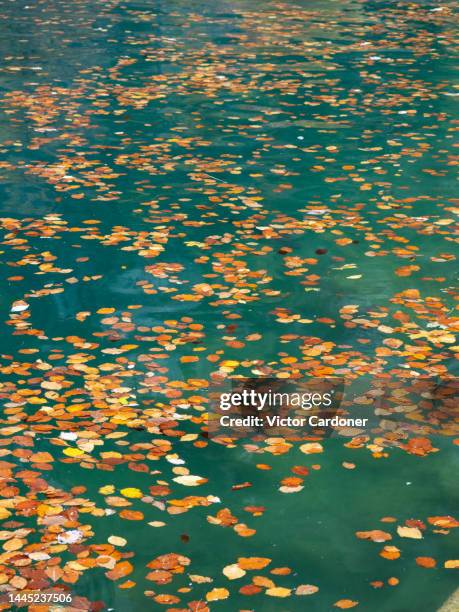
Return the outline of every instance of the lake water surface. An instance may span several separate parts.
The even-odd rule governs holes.
[[[457,211],[455,129],[457,31],[453,17],[458,2],[316,1],[307,2],[74,0],[0,2],[1,110],[0,136],[2,369],[2,406],[0,516],[3,520],[0,589],[11,594],[29,589],[71,589],[78,609],[300,612],[351,608],[371,612],[436,611],[458,584],[451,560],[457,559],[457,444],[454,395],[437,404],[427,392],[408,402],[403,393],[410,381],[422,377],[440,387],[455,373],[454,311],[457,267],[454,216]],[[207,436],[205,415],[209,385],[227,376],[279,377],[338,376],[354,381],[363,376],[401,379],[389,407],[379,412],[365,399],[356,403],[371,418],[369,430],[309,435],[306,444],[319,444],[314,454],[274,437],[270,443],[218,444]]]

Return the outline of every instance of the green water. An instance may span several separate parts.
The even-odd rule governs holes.
[[[302,611],[331,609],[341,598],[359,602],[357,610],[400,612],[436,610],[457,586],[454,570],[444,568],[444,561],[457,558],[457,536],[426,531],[422,540],[397,538],[396,524],[457,513],[457,454],[445,422],[420,422],[408,434],[429,435],[439,452],[421,457],[390,447],[385,458],[374,458],[369,448],[347,449],[339,436],[324,441],[321,455],[303,455],[296,447],[281,457],[212,443],[202,448],[159,432],[149,411],[160,401],[159,410],[171,417],[165,380],[149,390],[150,373],[170,381],[211,380],[219,368],[208,356],[239,362],[230,373],[249,376],[301,369],[309,375],[322,365],[345,377],[396,371],[434,377],[455,373],[453,341],[431,333],[452,333],[457,248],[453,231],[457,171],[454,163],[456,31],[453,15],[457,2],[438,3],[329,1],[294,2],[26,1],[0,2],[1,110],[0,138],[1,220],[2,404],[22,408],[24,415],[5,412],[3,424],[34,434],[33,451],[49,451],[56,459],[42,477],[60,491],[84,484],[83,498],[107,509],[100,486],[137,487],[145,494],[159,479],[172,489],[163,500],[212,495],[222,501],[173,516],[150,502],[133,499],[131,509],[144,512],[144,521],[122,520],[116,512],[104,518],[81,512],[77,521],[94,529],[81,546],[104,543],[112,533],[126,538],[136,586],[122,591],[102,567],[83,570],[71,590],[116,611],[185,608],[215,587],[229,589],[229,599],[209,603],[210,610]],[[132,471],[127,456],[157,438],[168,441],[188,470],[209,480],[195,489],[176,484],[170,461],[142,459],[149,472]],[[66,462],[56,439],[61,429],[94,431],[102,444],[87,451],[90,467]],[[186,572],[164,586],[145,580],[147,562],[171,551],[192,559]],[[262,575],[293,591],[287,599],[237,593],[255,575]],[[392,562],[377,555],[383,545],[355,538],[355,531],[389,530],[402,555]],[[231,582],[221,569],[248,556],[270,557],[270,565]],[[280,482],[295,465],[322,466],[305,478],[304,489],[292,495],[279,492]],[[249,538],[206,521],[224,507],[257,532]],[[119,441],[107,439],[105,425],[129,403],[137,413],[112,427],[128,435]],[[37,529],[28,539],[33,543],[50,534],[37,517],[16,515],[9,517]],[[180,603],[165,606],[144,595],[146,589],[180,596]],[[62,375],[69,385],[46,396],[41,381]],[[110,472],[99,455],[110,450],[126,455]],[[402,347],[384,354],[385,326]],[[20,389],[32,389],[42,401],[39,405],[18,399]],[[313,596],[295,596],[294,589],[304,583],[320,587]],[[1,458],[16,465],[13,473],[31,467],[14,453]],[[57,410],[42,421],[50,430],[36,430],[42,405]],[[88,401],[90,408],[62,416],[61,407]],[[10,313],[16,299],[28,304],[24,320]],[[436,558],[436,569],[419,567],[414,560],[421,555]],[[399,585],[373,589],[369,582],[397,577]],[[214,583],[192,584],[187,573],[212,577]],[[200,434],[200,425],[186,420],[178,429]],[[251,517],[245,506],[266,506],[263,516]],[[286,576],[271,575],[270,568],[288,566],[293,572]],[[311,339],[327,348],[315,355],[308,353]],[[400,294],[418,289],[417,307]],[[33,500],[36,493],[21,482],[19,494]],[[72,369],[74,354],[91,369]],[[183,389],[183,401],[206,390]],[[82,551],[61,552],[62,565]],[[198,417],[198,410],[178,406],[177,412]],[[23,440],[12,440],[11,449],[28,448]],[[352,326],[342,312],[353,304]],[[253,486],[234,491],[231,486],[249,481]],[[374,438],[385,434],[372,420]],[[397,523],[380,523],[383,516],[394,516]],[[165,527],[151,528],[149,521],[165,521]],[[259,462],[271,465],[270,472],[257,469]],[[342,462],[355,462],[356,469],[343,469]],[[188,323],[202,326],[194,337]],[[171,336],[166,343],[157,340],[158,333]],[[295,356],[293,366],[281,361]]]

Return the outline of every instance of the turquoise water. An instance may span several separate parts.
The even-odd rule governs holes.
[[[456,208],[455,111],[456,3],[340,2],[33,2],[1,2],[1,218],[2,406],[2,465],[16,490],[1,488],[7,542],[21,526],[31,529],[15,554],[1,558],[2,590],[62,586],[84,598],[75,604],[82,610],[98,600],[102,609],[205,610],[206,595],[215,588],[228,590],[226,597],[206,604],[212,610],[277,611],[332,610],[336,601],[351,600],[359,610],[397,612],[437,610],[458,583],[444,563],[458,557],[454,529],[439,530],[427,517],[454,516],[457,506],[454,400],[439,408],[426,401],[393,429],[366,403],[371,427],[359,449],[346,446],[351,436],[322,439],[323,453],[306,455],[295,444],[286,454],[274,455],[264,447],[224,447],[207,438],[204,416],[209,383],[226,376],[403,376],[440,380],[455,374]],[[112,580],[107,566],[82,567],[113,534],[128,541],[105,554],[119,562],[118,549],[134,567],[128,575]],[[164,585],[147,579],[149,561],[170,552],[187,556],[191,564]],[[221,571],[241,557],[266,557],[271,564],[230,581]],[[255,533],[247,536],[208,521],[224,508]],[[302,491],[281,493],[281,479],[295,476],[294,465],[309,468]],[[422,539],[398,537],[396,529],[407,521],[422,521]],[[375,529],[390,533],[393,539],[384,543],[358,539],[354,532]],[[183,470],[209,480],[195,488],[173,481]],[[83,533],[76,545],[57,546],[59,534],[72,529]],[[174,502],[193,495],[201,498],[185,512],[174,515]],[[239,593],[257,575],[266,581],[256,595]],[[411,438],[429,439],[438,452],[419,453]],[[401,556],[393,561],[378,555],[385,544],[399,547]],[[267,593],[266,579],[291,592],[283,599]],[[309,596],[295,595],[295,588],[308,583],[320,589]],[[54,582],[44,571],[55,563],[65,574]],[[50,558],[29,560],[33,542]],[[123,518],[119,499],[142,517]],[[436,568],[420,567],[416,557],[435,558]],[[119,492],[126,487],[140,489],[140,499]],[[269,573],[275,567],[290,568],[288,576]],[[177,598],[166,604],[154,598],[163,593]],[[252,516],[249,506],[264,506],[262,516]],[[113,484],[112,494],[98,491]]]

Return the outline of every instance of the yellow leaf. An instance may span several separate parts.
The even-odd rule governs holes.
[[[120,490],[121,494],[126,497],[131,498],[139,498],[143,497],[143,493],[137,488],[125,488]]]
[[[22,548],[26,541],[20,538],[14,537],[5,542],[3,545],[3,549],[6,551],[10,552],[18,550]]]
[[[82,449],[67,447],[69,448],[65,448],[63,452],[64,454],[70,457],[78,457],[84,454],[84,451],[80,450]]]
[[[275,588],[270,588],[266,590],[266,595],[272,596],[275,597],[280,597],[282,598],[287,597],[291,595],[291,590],[287,588],[281,587],[273,587]]]

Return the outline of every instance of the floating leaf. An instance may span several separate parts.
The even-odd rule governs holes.
[[[126,545],[127,541],[125,538],[119,536],[113,535],[112,535],[108,537],[108,541],[109,543],[114,545],[115,546],[120,546],[122,547]]]
[[[173,480],[179,484],[186,486],[198,486],[203,484],[207,482],[207,479],[199,476],[189,475],[184,475],[173,478]]]
[[[272,560],[268,558],[258,557],[239,557],[237,563],[237,564],[241,569],[246,570],[257,570],[262,569],[268,565]]]
[[[436,560],[431,557],[425,557],[419,556],[421,557],[416,557],[416,561],[417,565],[418,565],[425,568],[434,568],[436,565]]]
[[[108,571],[105,575],[112,580],[117,580],[126,576],[130,574],[134,569],[131,563],[127,561],[121,561],[115,565],[113,569]]]
[[[380,530],[373,530],[369,531],[360,531],[356,532],[357,538],[362,539],[369,539],[375,542],[382,542],[393,539],[392,538],[391,534]]]
[[[321,444],[319,443],[314,442],[312,443],[306,443],[300,446],[299,450],[304,453],[307,454],[323,453],[323,448]]]
[[[390,560],[394,560],[399,558],[400,556],[400,551],[397,547],[393,546],[384,546],[384,548],[380,551],[379,555],[384,558]]]
[[[398,526],[397,528],[397,532],[399,536],[405,538],[422,539],[422,533],[419,528],[415,527]]]
[[[303,585],[299,585],[296,589],[295,594],[300,596],[305,595],[311,595],[319,591],[319,587],[318,587],[314,585],[305,584]]]
[[[83,455],[84,455],[84,451],[78,448],[70,447],[66,447],[63,451],[64,454],[70,457],[79,457]]]
[[[343,609],[347,609],[352,608],[358,605],[358,603],[359,602],[348,599],[343,599],[339,600],[333,604],[334,606]]]
[[[223,588],[214,588],[206,594],[206,597],[207,601],[214,601],[226,599],[229,597],[229,592],[227,589]]]
[[[143,493],[139,490],[141,489],[135,488],[130,487],[128,488],[124,488],[120,490],[120,492],[124,497],[131,498],[139,498],[143,497]]]
[[[236,564],[232,564],[227,566],[223,568],[223,573],[228,579],[232,580],[237,579],[244,576],[246,573],[246,571]]]
[[[286,588],[282,587],[274,587],[266,590],[266,595],[274,597],[278,597],[282,598],[289,597],[291,594],[291,589]]]

